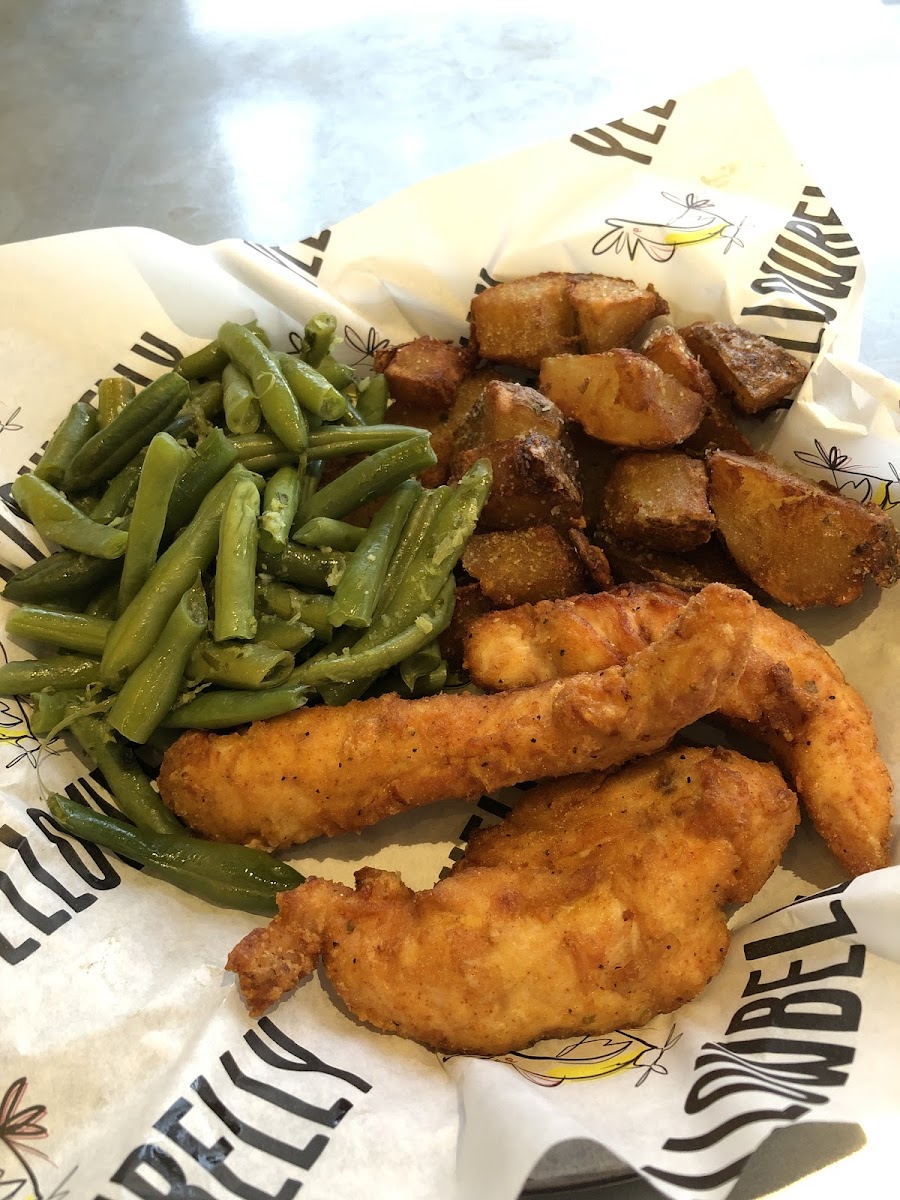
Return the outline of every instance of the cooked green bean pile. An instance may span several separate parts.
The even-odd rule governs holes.
[[[333,357],[336,320],[324,313],[308,322],[300,354],[279,353],[257,324],[223,324],[216,339],[139,392],[119,378],[100,381],[97,409],[79,400],[65,416],[33,473],[18,476],[12,496],[39,533],[61,549],[12,576],[4,597],[20,605],[7,620],[8,633],[52,648],[45,656],[0,666],[0,695],[30,696],[35,733],[45,736],[67,727],[102,772],[126,820],[114,820],[55,796],[50,809],[61,827],[145,863],[149,869],[208,899],[257,912],[273,912],[275,892],[302,881],[297,873],[263,853],[191,839],[161,801],[138,761],[188,729],[223,729],[286,713],[308,703],[342,704],[375,688],[413,696],[440,690],[448,679],[438,640],[452,617],[455,597],[454,570],[491,488],[490,465],[481,460],[455,485],[426,490],[415,478],[437,461],[426,430],[385,422],[389,398],[383,375],[363,382]],[[367,526],[358,513],[378,500]]]

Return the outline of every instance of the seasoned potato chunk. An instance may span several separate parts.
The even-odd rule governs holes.
[[[558,407],[535,389],[511,382],[494,380],[487,385],[469,415],[469,427],[474,438],[473,444],[484,445],[534,432],[559,441],[566,423]]]
[[[490,458],[493,471],[493,483],[490,496],[482,512],[479,527],[482,531],[516,529],[530,525],[548,523],[563,528],[581,522],[581,495],[576,478],[576,466],[570,454],[561,444],[540,434],[531,434],[465,451],[454,459],[452,478],[457,480],[479,458]]]
[[[468,377],[460,384],[452,405],[446,416],[447,427],[455,450],[461,451],[472,447],[480,443],[480,423],[473,418],[473,414],[481,411],[483,395],[489,384],[496,381],[509,382],[508,378],[493,368],[481,368]]]
[[[377,352],[374,363],[375,370],[385,374],[391,396],[396,400],[437,409],[449,408],[463,379],[471,373],[477,358],[473,347],[463,347],[427,336],[423,336],[412,341]]]
[[[672,553],[647,549],[620,542],[602,530],[596,535],[607,556],[615,582],[655,583],[668,585],[692,592],[699,591],[710,583],[720,582],[752,592],[756,590],[716,540],[711,540],[694,550],[678,555]]]
[[[535,602],[542,599],[556,599],[583,592],[588,584],[580,559],[571,544],[549,525],[536,525],[525,529],[472,535],[463,555],[463,568],[477,580],[482,591],[495,605],[506,607]]]
[[[725,397],[717,393],[709,403],[706,411],[696,431],[682,443],[681,448],[690,453],[704,456],[710,450],[719,449],[751,457],[755,453],[754,448],[736,424],[729,400]]]
[[[848,499],[759,458],[751,459],[718,451],[709,457],[710,501],[720,533],[739,567],[761,588],[778,601],[797,608],[825,605],[843,606],[860,597],[867,575],[883,588],[896,582],[900,568],[900,539],[889,517],[875,506]]]
[[[579,348],[575,314],[569,299],[569,276],[557,271],[542,274],[492,286],[473,298],[471,306],[473,337],[483,357],[498,362],[538,368],[543,357]]]
[[[609,588],[613,582],[609,562],[604,551],[599,547],[592,544],[583,532],[573,526],[568,532],[569,538],[587,574],[591,578],[598,589],[603,590]]]
[[[388,423],[412,426],[428,430],[431,435],[431,445],[437,457],[437,463],[418,476],[426,487],[433,487],[442,484],[446,479],[454,452],[454,441],[449,422],[449,412],[408,400],[401,400],[390,403],[385,419]]]
[[[471,308],[473,337],[485,359],[537,369],[544,357],[578,351],[597,352],[626,344],[650,318],[669,311],[666,303],[651,286],[642,289],[632,281],[596,274],[550,272],[496,285],[474,297]]]
[[[716,524],[707,499],[707,474],[705,464],[678,452],[643,452],[623,455],[614,465],[605,489],[602,519],[603,527],[616,538],[652,549],[676,551],[691,550],[708,541]]]
[[[772,341],[740,327],[721,322],[696,322],[680,331],[689,348],[697,355],[720,389],[731,395],[738,410],[750,414],[761,412],[787,398],[805,379],[808,368]]]
[[[569,296],[575,312],[581,348],[584,352],[596,353],[627,345],[646,322],[669,311],[667,304],[651,285],[642,289],[633,281],[596,274],[571,277]]]
[[[446,659],[450,669],[456,671],[462,667],[465,643],[470,623],[476,618],[485,614],[494,607],[477,583],[469,583],[457,586],[455,605],[450,624],[439,639],[441,654]]]
[[[571,446],[578,466],[577,478],[582,492],[582,510],[588,529],[595,527],[600,521],[602,509],[602,500],[606,482],[617,457],[617,451],[612,447],[588,435],[577,422],[567,422],[565,433],[566,443]]]
[[[624,447],[654,449],[677,445],[697,429],[705,408],[703,397],[683,385],[641,354],[626,349],[614,349],[601,354],[555,356],[545,359],[541,367],[539,387],[569,418],[577,420],[590,435],[608,443]]]
[[[693,354],[680,334],[671,326],[665,326],[654,331],[641,348],[641,353],[654,362],[667,374],[673,376],[685,387],[699,394],[710,404],[716,397],[716,388],[707,370]]]

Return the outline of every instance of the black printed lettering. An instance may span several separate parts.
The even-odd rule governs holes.
[[[56,849],[73,872],[91,887],[98,891],[110,890],[120,883],[120,876],[99,847],[70,835],[65,835],[62,829],[47,812],[34,808],[28,808],[27,814],[39,830]],[[101,873],[94,872],[78,853],[76,846],[87,854]]]
[[[139,1200],[216,1200],[211,1194],[201,1187],[187,1184],[185,1176],[179,1164],[158,1145],[141,1145],[131,1152],[112,1177],[112,1182],[120,1184]],[[142,1164],[150,1168],[166,1186],[165,1192],[138,1173]],[[99,1196],[94,1200],[106,1200]]]
[[[64,901],[74,912],[81,912],[96,901],[96,897],[86,892],[77,896],[72,893],[54,876],[42,866],[25,836],[4,824],[0,829],[0,842],[16,851],[33,878]]]
[[[766,1122],[792,1122],[807,1114],[811,1109],[801,1105],[791,1105],[785,1108],[753,1110],[738,1114],[702,1134],[684,1138],[670,1138],[663,1145],[664,1150],[694,1153],[713,1146],[732,1133],[751,1124]]]
[[[802,960],[795,960],[790,963],[787,974],[774,980],[764,981],[760,970],[751,972],[748,982],[742,994],[746,997],[774,990],[786,986],[819,981],[835,977],[845,976],[858,978],[862,976],[866,957],[866,948],[861,944],[856,943],[849,946],[847,958],[837,963],[813,970],[804,971]]]
[[[296,1064],[279,1059],[275,1064],[287,1069],[325,1074],[347,1083],[365,1093],[371,1090],[371,1085],[360,1077],[347,1071],[329,1065],[306,1048],[300,1045],[278,1028],[270,1018],[262,1017],[258,1023],[260,1029],[268,1035],[270,1039],[299,1060]],[[248,1031],[244,1038],[250,1045],[252,1031]]]
[[[589,128],[584,134],[573,134],[570,139],[573,144],[592,153],[606,157],[622,157],[643,165],[651,164],[653,156],[638,146],[629,146],[626,141],[616,136],[612,131],[643,144],[658,145],[668,126],[663,122],[655,122],[650,129],[618,118],[605,126]],[[673,113],[677,104],[673,99],[660,106],[653,106],[644,110],[649,115],[666,119]]]
[[[71,919],[71,914],[64,910],[59,910],[48,915],[41,912],[26,901],[20,894],[10,878],[5,872],[0,872],[0,893],[6,896],[15,910],[38,931],[46,935],[51,934],[63,924]]]
[[[141,336],[141,341],[132,346],[132,352],[148,360],[170,368],[174,366],[184,355],[177,347],[149,332],[145,331]],[[161,351],[161,354],[154,351]],[[147,348],[152,347],[156,349]]]
[[[323,1134],[314,1134],[303,1148],[289,1144],[273,1137],[249,1125],[245,1120],[237,1118],[220,1099],[204,1077],[200,1076],[190,1085],[196,1094],[233,1134],[246,1144],[294,1166],[307,1170],[314,1164],[330,1139]]]
[[[28,957],[40,948],[40,943],[34,939],[29,937],[19,944],[15,944],[0,932],[0,958],[11,965],[16,965]]]
[[[655,1178],[689,1189],[701,1191],[714,1190],[735,1179],[740,1175],[751,1155],[746,1155],[708,1174],[687,1175],[647,1166],[643,1168],[645,1173]]]
[[[190,1102],[180,1097],[155,1124],[155,1128],[167,1136],[225,1188],[241,1200],[293,1200],[302,1186],[300,1181],[286,1180],[274,1196],[241,1179],[224,1164],[233,1148],[226,1138],[221,1138],[211,1147],[204,1146],[180,1121],[192,1108]]]
[[[832,1087],[843,1086],[847,1081],[847,1071],[835,1069],[851,1065],[855,1056],[855,1050],[851,1047],[835,1044],[814,1042],[803,1040],[765,1037],[729,1043],[727,1049],[732,1055],[741,1057],[746,1061],[752,1055],[765,1055],[767,1059],[765,1069],[768,1074],[789,1080],[797,1078],[820,1087]],[[784,1061],[772,1062],[771,1056],[783,1056]]]
[[[287,1111],[328,1128],[335,1128],[353,1106],[348,1100],[342,1098],[338,1100],[327,1110],[306,1102],[271,1085],[247,1075],[241,1071],[230,1052],[221,1055],[220,1060],[226,1072],[236,1087]]]
[[[749,1001],[734,1014],[726,1030],[726,1035],[767,1027],[779,1029],[803,1029],[836,1032],[852,1032],[858,1029],[861,1012],[861,1002],[855,993],[839,989],[818,988],[792,993],[785,997],[768,996]]]
[[[794,951],[806,946],[833,939],[847,937],[856,933],[856,928],[846,913],[840,900],[835,899],[829,906],[833,918],[829,921],[746,943],[744,947],[744,957],[749,961]]]
[[[592,141],[587,137],[577,134],[572,135],[570,140],[576,145],[593,153],[608,157],[623,157],[638,163],[646,165],[652,163],[652,155],[628,148],[617,138],[607,130],[601,127],[592,127],[585,132],[596,140]]]

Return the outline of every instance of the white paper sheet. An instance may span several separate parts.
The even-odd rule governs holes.
[[[440,1058],[413,1044],[366,1029],[348,1017],[314,978],[261,1022],[250,1021],[222,962],[254,918],[215,910],[55,831],[43,812],[28,713],[12,699],[0,703],[0,1196],[272,1198],[310,1197],[424,1200],[513,1200],[543,1150],[570,1136],[596,1137],[671,1196],[726,1196],[747,1155],[778,1125],[813,1119],[851,1121],[899,1108],[900,1042],[893,1010],[900,980],[900,866],[765,917],[764,913],[840,881],[839,872],[813,835],[802,833],[750,914],[738,914],[727,964],[700,999],[642,1030],[548,1043],[500,1062]],[[653,283],[669,301],[675,323],[708,317],[736,320],[817,362],[797,404],[769,435],[778,459],[890,507],[897,501],[897,387],[856,365],[863,268],[851,237],[788,148],[749,75],[740,74],[588,131],[424,183],[298,244],[271,249],[233,241],[198,249],[140,228],[78,234],[0,249],[0,323],[4,388],[0,401],[1,500],[18,471],[31,465],[66,408],[111,372],[146,381],[213,336],[221,320],[258,317],[285,348],[310,315],[324,308],[338,315],[342,358],[365,369],[378,345],[414,336],[463,337],[471,296],[493,282],[546,269],[598,271]],[[826,644],[873,708],[888,766],[898,779],[900,751],[891,684],[900,663],[900,599],[890,592],[842,610],[806,614],[801,623]],[[398,869],[412,886],[428,887],[448,862],[472,809],[449,803],[389,821],[362,835],[304,846],[296,865],[347,882],[362,862]],[[42,766],[43,784],[90,799],[104,792],[59,739]],[[0,508],[0,563],[21,568],[44,550],[32,528],[3,504]],[[27,650],[4,638],[3,653],[22,658]]]

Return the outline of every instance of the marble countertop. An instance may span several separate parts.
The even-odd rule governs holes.
[[[626,114],[740,66],[751,65],[801,157],[859,243],[868,272],[861,358],[883,373],[900,379],[900,245],[896,238],[898,71],[900,67],[900,5],[872,0],[780,0],[736,6],[640,2],[547,7],[546,0],[342,0],[341,5],[299,5],[289,0],[159,0],[154,4],[125,0],[5,0],[0,15],[0,241],[8,242],[103,226],[144,225],[197,244],[237,235],[264,243],[303,238],[419,179]],[[807,1139],[810,1166],[837,1157],[838,1163],[788,1188],[791,1200],[826,1200],[859,1185],[861,1157],[827,1126]],[[790,1182],[790,1163],[800,1163],[787,1138],[766,1146],[761,1169],[739,1185],[740,1200],[774,1193]],[[534,1186],[595,1176],[590,1148],[568,1146],[540,1167]],[[634,1182],[577,1192],[606,1200],[650,1200],[654,1189]],[[866,1163],[873,1180],[887,1159],[887,1144],[870,1135]]]

